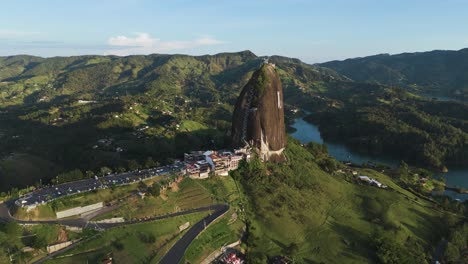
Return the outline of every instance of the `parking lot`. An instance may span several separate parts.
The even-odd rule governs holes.
[[[123,173],[114,173],[101,177],[94,176],[94,178],[60,184],[58,185],[47,186],[36,190],[22,197],[16,201],[16,204],[20,206],[32,206],[46,203],[65,196],[97,190],[109,188],[113,186],[125,185],[134,183],[155,177],[164,175],[168,176],[172,173],[177,174],[181,173],[183,167],[183,163],[176,163],[173,165],[168,165],[155,168],[131,171]]]

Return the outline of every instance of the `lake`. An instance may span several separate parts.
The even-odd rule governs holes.
[[[297,139],[303,144],[311,142],[314,142],[326,145],[331,156],[341,161],[350,161],[356,164],[361,164],[369,162],[383,164],[393,167],[400,165],[400,160],[394,157],[386,157],[382,156],[358,153],[354,151],[342,144],[326,141],[322,138],[319,130],[317,126],[306,121],[302,118],[296,118],[292,126],[297,130],[290,135]],[[456,187],[468,188],[468,168],[449,168],[449,172],[447,173],[436,172],[434,176],[443,176],[446,180],[447,186]],[[468,200],[468,195],[464,194],[459,194],[447,191],[447,194],[454,198],[465,200]]]

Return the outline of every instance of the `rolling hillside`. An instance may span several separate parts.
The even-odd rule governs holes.
[[[415,91],[428,94],[448,96],[462,100],[468,100],[468,78],[466,74],[468,67],[468,49],[464,49],[457,51],[447,51],[439,50],[427,52],[410,53],[406,53],[394,55],[384,54],[360,58],[349,59],[342,61],[333,61],[320,64],[320,66],[327,67],[334,70],[356,81],[363,82],[370,82],[393,86],[407,87]]]
[[[437,210],[435,204],[424,200],[395,184],[394,179],[370,169],[359,170],[360,174],[370,176],[389,186],[387,190],[359,183],[349,169],[337,164],[332,166],[339,166],[330,173],[324,170],[323,162],[327,154],[311,151],[312,145],[303,147],[290,138],[286,154],[289,162],[282,164],[265,164],[254,161],[244,165],[240,170],[234,172],[233,176],[239,181],[246,195],[247,211],[247,225],[248,263],[269,263],[278,256],[288,256],[296,263],[428,263],[440,238],[448,231],[443,211]],[[327,160],[333,163],[337,161]]]
[[[223,146],[226,135],[230,129],[233,108],[241,88],[264,60],[249,51],[234,53],[223,53],[211,56],[158,55],[118,57],[114,56],[86,56],[43,58],[27,56],[0,57],[0,158],[5,159],[11,156],[22,158],[14,162],[37,164],[32,160],[42,160],[48,170],[40,169],[43,173],[31,175],[24,181],[24,185],[33,184],[40,178],[51,178],[55,176],[46,172],[65,172],[78,168],[84,172],[90,170],[98,171],[101,167],[110,167],[115,170],[128,168],[130,164],[142,164],[149,156],[161,163],[169,162],[188,150]],[[340,75],[330,70],[305,64],[298,60],[281,57],[272,57],[271,61],[278,64],[291,96],[300,93],[299,86],[313,87],[315,83],[335,79],[341,79]],[[9,184],[9,178],[13,177],[12,170],[0,164],[0,177],[3,181],[1,189],[6,190],[17,184]],[[32,167],[29,171],[39,171]]]

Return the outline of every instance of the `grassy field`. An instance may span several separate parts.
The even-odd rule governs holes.
[[[240,194],[236,184],[232,177],[213,177],[208,179],[195,181],[195,183],[201,186],[212,194],[219,203],[228,203],[231,205],[231,209],[220,219],[213,223],[202,233],[192,243],[187,250],[184,258],[182,262],[198,263],[206,258],[210,254],[224,245],[232,243],[240,239],[244,227],[243,216],[239,210]]]
[[[29,220],[47,220],[56,219],[56,215],[54,210],[53,209],[49,204],[45,204],[37,207],[34,209],[28,212],[26,208],[15,208],[17,209],[11,211],[12,215],[16,218],[18,219]]]
[[[13,258],[17,261],[14,263],[32,263],[47,255],[46,246],[62,242],[66,240],[74,240],[83,237],[84,233],[76,233],[64,230],[61,226],[54,224],[41,224],[37,225],[18,227],[18,233],[14,238],[10,238],[11,242],[20,248],[27,247],[31,247],[35,251],[26,253],[13,255]],[[18,242],[13,240],[18,239]]]
[[[362,263],[373,262],[376,258],[373,237],[376,232],[383,232],[393,238],[395,242],[404,245],[409,237],[418,241],[430,251],[437,242],[439,237],[438,230],[441,214],[433,208],[433,204],[417,197],[393,183],[391,179],[385,175],[371,170],[364,170],[360,173],[376,178],[391,188],[387,190],[346,181],[344,176],[333,176],[321,170],[310,153],[298,145],[289,143],[288,150],[289,164],[269,165],[264,170],[265,175],[255,178],[254,174],[241,176],[252,178],[242,181],[243,190],[249,195],[250,204],[248,212],[250,222],[249,235],[249,252],[259,260],[286,254],[291,245],[297,245],[297,249],[292,255],[298,260],[313,263]]]
[[[208,127],[202,124],[195,121],[189,120],[184,120],[180,125],[179,130],[183,132],[188,132],[198,130],[207,129]]]
[[[186,178],[175,188],[169,189],[164,192],[163,195],[157,197],[147,196],[143,199],[132,196],[125,199],[120,203],[120,207],[112,211],[98,217],[93,220],[100,220],[113,217],[123,217],[127,219],[135,218],[139,218],[147,216],[160,215],[176,212],[182,210],[199,207],[207,206],[215,202],[209,191],[201,185],[195,180]]]
[[[220,219],[213,223],[202,233],[194,240],[187,250],[184,257],[180,263],[199,263],[211,254],[211,253],[225,245],[230,244],[239,240],[243,232],[244,224],[238,217],[236,213],[231,209]]]
[[[108,230],[101,234],[96,238],[82,244],[68,252],[64,253],[64,256],[59,256],[52,260],[45,262],[52,264],[83,263],[99,263],[107,254],[111,253],[115,263],[157,263],[158,261],[170,247],[181,235],[178,229],[179,226],[187,222],[193,224],[205,217],[207,213],[196,213],[188,215],[176,217],[164,220],[121,227]],[[155,238],[154,242],[144,242],[144,237],[149,235]]]
[[[239,191],[235,182],[232,177],[212,177],[205,180],[197,181],[195,182],[210,192],[213,196],[218,202],[226,202],[236,206],[240,201],[239,195],[240,195]]]

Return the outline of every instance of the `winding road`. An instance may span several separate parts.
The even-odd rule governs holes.
[[[140,220],[135,220],[118,223],[97,223],[89,221],[89,218],[84,218],[56,220],[29,221],[16,219],[9,213],[9,205],[15,202],[12,201],[0,204],[0,221],[7,222],[14,221],[20,224],[59,224],[69,226],[84,228],[91,228],[99,230],[103,230],[120,226],[153,221],[200,212],[208,211],[213,212],[201,220],[194,225],[183,235],[181,239],[177,241],[161,260],[160,263],[164,264],[169,263],[179,263],[183,257],[186,250],[193,240],[210,224],[219,217],[226,213],[229,209],[229,205],[225,204],[219,204],[191,209],[169,214],[149,218]],[[41,263],[77,246],[81,242],[79,242],[71,246],[55,252],[34,263]],[[102,214],[115,208],[109,207],[105,207],[92,215],[95,216]]]
[[[229,209],[228,205],[222,204],[224,205],[217,205],[212,207],[216,207],[214,212],[208,216],[204,218],[191,227],[174,245],[159,262],[161,264],[170,264],[179,263],[183,257],[186,250],[194,239],[211,223],[219,217],[226,213]]]

